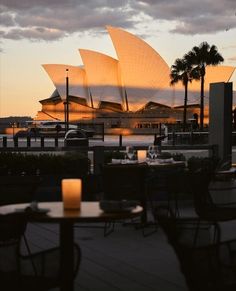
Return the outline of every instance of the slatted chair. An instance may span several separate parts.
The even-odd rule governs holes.
[[[6,176],[0,176],[0,205],[12,204],[21,203],[30,203],[34,198],[34,194],[40,183],[40,177],[35,175],[23,175],[25,176],[17,175],[10,175]]]
[[[21,203],[30,203],[34,198],[35,192],[39,185],[40,185],[41,179],[39,176],[33,175],[8,175],[6,176],[0,176],[0,206],[3,205]],[[31,254],[30,248],[28,243],[27,240],[25,233],[23,233],[23,238],[24,242],[29,254]]]
[[[103,170],[103,200],[114,200],[123,201],[121,200],[135,201],[143,207],[144,211],[143,216],[143,220],[146,221],[146,206],[145,183],[146,173],[147,169],[146,165],[142,164],[120,164],[114,165],[110,164],[108,165],[104,165]]]
[[[234,241],[221,242],[220,229],[216,223],[208,223],[208,227],[201,227],[198,231],[198,239],[196,243],[195,238],[196,228],[198,228],[198,224],[195,219],[176,218],[168,207],[159,206],[156,213],[159,223],[167,238],[169,243],[173,248],[179,261],[180,267],[182,272],[185,277],[187,286],[190,291],[215,291],[236,290],[236,237]]]
[[[143,213],[141,219],[141,225],[139,221],[136,226],[143,228],[143,235],[146,236],[144,232],[144,227],[147,226],[147,210],[146,187],[146,176],[147,166],[144,164],[109,164],[104,166],[102,170],[103,180],[103,195],[102,199],[110,201],[127,201],[141,205],[143,208]]]
[[[21,240],[26,228],[26,214],[22,213],[14,213],[7,215],[0,215],[0,278],[1,290],[8,291],[33,291],[31,290],[40,291],[46,290],[60,286],[61,277],[60,268],[60,252],[59,248],[55,248],[49,249],[25,256],[21,255]],[[74,251],[75,255],[74,260],[74,278],[78,271],[81,258],[81,252],[78,245],[74,243]]]
[[[194,204],[195,210],[200,220],[213,221],[217,222],[222,221],[232,220],[236,219],[236,209],[235,204],[229,204],[225,207],[219,204],[215,204],[212,199],[209,189],[209,184],[212,176],[208,173],[204,172],[197,172],[192,175],[191,179],[193,198],[194,196]]]
[[[180,215],[179,204],[179,199],[182,194],[189,191],[187,181],[184,181],[186,177],[186,174],[183,167],[169,167],[157,168],[153,167],[149,172],[146,183],[147,185],[147,194],[148,200],[151,206],[151,210],[155,218],[155,214],[156,208],[160,205],[166,205],[173,210],[176,216]]]

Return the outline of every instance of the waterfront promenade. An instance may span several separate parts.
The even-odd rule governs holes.
[[[125,146],[130,145],[139,147],[147,147],[152,144],[153,144],[154,140],[154,135],[132,135],[130,136],[122,136],[122,145]],[[119,146],[120,138],[118,135],[104,135],[104,141],[100,140],[92,140],[94,139],[89,140],[89,147],[100,146],[110,147],[115,146]],[[204,148],[200,149],[194,149],[194,147],[190,149],[173,150],[173,152],[182,152],[186,159],[190,158],[191,156],[202,157],[207,157],[209,154],[209,150]],[[55,140],[50,138],[45,138],[44,142],[44,146],[52,148],[55,147]],[[41,143],[40,138],[35,139],[31,137],[31,147],[33,148],[40,147]],[[64,139],[59,137],[58,142],[58,147],[59,151],[53,152],[57,154],[63,153],[59,150],[64,146]],[[8,139],[9,139],[7,147],[12,149],[14,145],[12,135],[7,135]],[[236,163],[236,146],[232,146],[232,163]],[[18,147],[26,147],[26,138],[21,138],[18,142]],[[3,145],[3,137],[4,135],[0,135],[0,152]],[[89,152],[89,156],[92,161],[92,154],[93,153]],[[167,145],[166,140],[162,144],[163,146]]]

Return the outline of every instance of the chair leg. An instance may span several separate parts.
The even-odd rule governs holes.
[[[106,222],[104,228],[104,237],[108,236],[110,234],[114,231],[115,226],[115,222]]]
[[[157,232],[158,227],[157,222],[147,222],[147,223],[142,225],[142,231],[143,237],[146,237],[156,232]],[[149,232],[146,233],[145,230],[146,229],[150,227],[154,227],[154,229]]]
[[[196,246],[197,240],[198,235],[200,226],[200,219],[198,219],[198,220],[195,232],[194,238],[193,245]]]
[[[37,271],[36,267],[32,258],[32,253],[29,246],[28,242],[26,238],[26,236],[24,233],[23,238],[24,242],[29,255],[31,264],[35,274],[37,277]]]

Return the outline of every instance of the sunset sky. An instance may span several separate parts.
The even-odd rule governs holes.
[[[106,25],[120,27],[140,37],[153,47],[171,67],[176,58],[181,57],[195,46],[204,41],[216,45],[225,60],[224,65],[236,66],[236,0],[144,0],[140,1],[130,0],[66,0],[1,0],[0,9],[1,25],[0,32],[1,36],[0,61],[0,117],[11,116],[29,116],[34,117],[41,106],[38,101],[49,97],[54,90],[54,86],[41,65],[49,63],[56,64],[81,65],[82,63],[78,50],[80,48],[96,50],[116,58],[116,54],[109,36],[105,29]],[[236,72],[231,79],[236,91]]]

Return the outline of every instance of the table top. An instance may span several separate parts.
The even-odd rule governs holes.
[[[151,160],[147,160],[140,162],[136,160],[132,161],[120,159],[112,159],[112,162],[108,164],[111,165],[140,165],[144,166],[145,165],[148,167],[174,167],[178,166],[185,167],[185,161],[175,161],[172,159],[161,159]]]
[[[39,209],[48,209],[49,211],[45,214],[40,214],[32,212],[28,217],[29,221],[50,222],[72,221],[73,222],[107,222],[116,220],[125,219],[136,217],[141,215],[143,210],[142,206],[137,206],[130,211],[118,212],[105,212],[99,208],[99,202],[81,202],[81,210],[68,210],[63,208],[63,202],[42,202],[38,204]],[[0,215],[8,214],[16,212],[18,213],[22,211],[24,213],[25,208],[30,204],[11,204],[11,205],[0,206]]]

